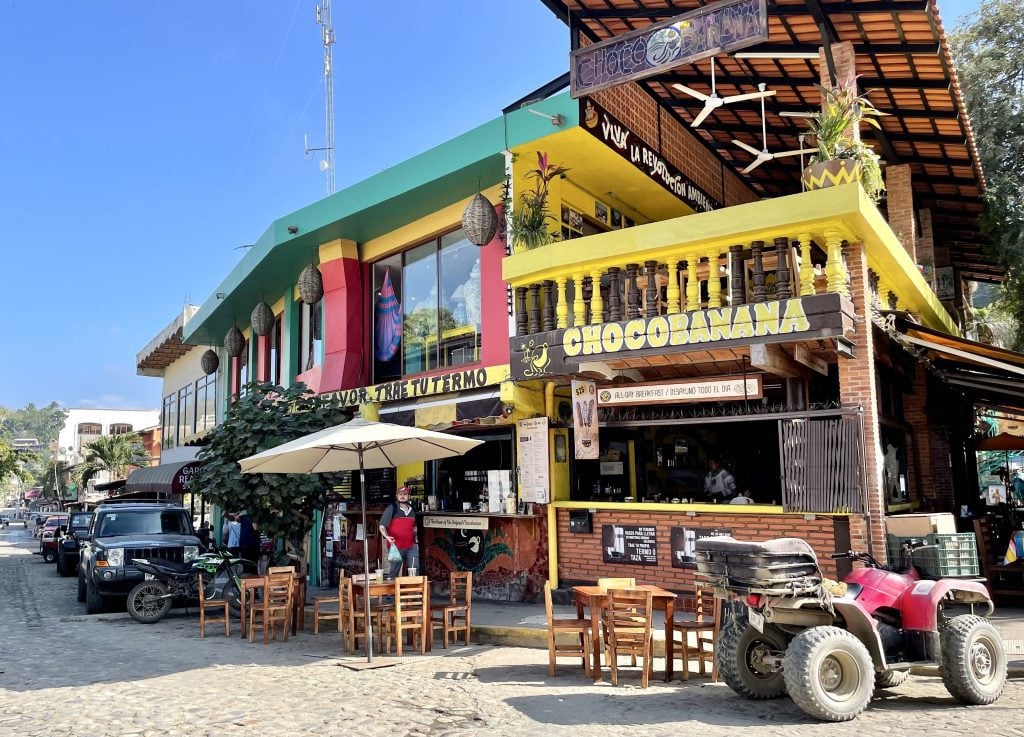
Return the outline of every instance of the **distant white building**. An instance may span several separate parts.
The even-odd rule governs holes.
[[[158,424],[160,417],[160,410],[131,410],[84,408],[74,408],[69,410],[65,423],[58,435],[58,457],[70,465],[84,461],[84,449],[87,444],[104,435],[117,435],[140,431]]]

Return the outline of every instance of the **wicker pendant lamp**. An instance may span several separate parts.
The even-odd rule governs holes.
[[[324,294],[322,276],[318,268],[314,265],[310,263],[301,273],[298,280],[298,287],[301,299],[305,303],[310,305],[315,304],[321,300]]]
[[[272,310],[266,302],[261,300],[255,307],[251,314],[251,325],[254,333],[259,336],[264,336],[269,335],[273,328],[274,324],[274,315]]]
[[[233,325],[226,334],[224,341],[224,346],[227,351],[229,356],[234,357],[238,357],[242,352],[244,348],[245,339],[238,327]]]
[[[499,220],[494,207],[482,194],[478,193],[470,200],[462,215],[462,223],[463,229],[470,241],[479,247],[483,247],[492,240],[498,228]]]
[[[201,367],[205,375],[209,375],[215,373],[219,367],[219,357],[215,351],[211,349],[207,349],[201,357]]]

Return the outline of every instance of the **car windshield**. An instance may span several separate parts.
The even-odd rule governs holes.
[[[105,537],[132,535],[159,534],[191,534],[185,513],[174,511],[138,510],[134,511],[113,512],[106,515],[101,518],[97,537]]]
[[[70,526],[76,528],[87,528],[91,520],[91,513],[86,513],[82,514],[78,514],[72,515]]]

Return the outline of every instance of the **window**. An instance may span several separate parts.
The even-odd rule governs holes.
[[[98,423],[80,423],[78,426],[78,435],[102,435],[102,426]]]
[[[269,368],[270,374],[268,378],[271,383],[278,384],[282,384],[282,316],[278,315],[275,321],[269,338],[270,364]]]
[[[312,305],[301,303],[300,363],[300,372],[309,370],[320,363],[320,357],[322,352],[323,332],[323,299]]]
[[[183,442],[188,437],[193,434],[193,430],[195,419],[195,408],[193,386],[190,384],[178,390],[178,426],[177,437],[179,442]]]
[[[479,362],[481,323],[481,301],[480,250],[469,241],[460,229],[373,264],[374,379],[377,383],[404,375]]]
[[[131,433],[134,427],[130,424],[124,423],[115,423],[110,425],[109,435],[119,435]]]
[[[166,396],[163,401],[161,424],[162,436],[162,440],[161,444],[163,449],[174,448],[177,444],[177,393],[173,393]]]
[[[199,433],[211,428],[216,424],[216,373],[198,379],[195,386],[195,408],[196,412],[195,425],[195,431]]]

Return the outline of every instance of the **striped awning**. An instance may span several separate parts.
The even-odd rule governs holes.
[[[503,415],[503,408],[499,390],[495,388],[475,390],[422,398],[415,401],[390,403],[382,406],[380,410],[380,419],[385,422],[434,430],[442,430],[461,425],[490,425],[501,424],[508,421]]]

